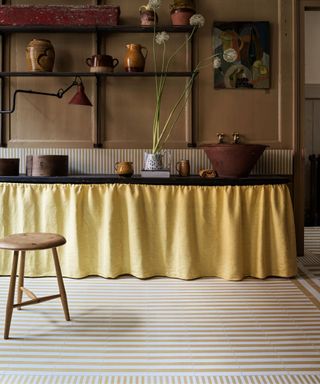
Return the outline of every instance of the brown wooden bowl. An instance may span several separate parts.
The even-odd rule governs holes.
[[[68,176],[68,156],[64,155],[28,155],[26,163],[26,172],[27,176]]]

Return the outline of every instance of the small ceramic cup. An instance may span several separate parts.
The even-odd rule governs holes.
[[[131,162],[116,162],[115,165],[115,173],[119,175],[120,176],[130,177],[132,176],[134,172],[133,167],[133,163]]]
[[[180,160],[180,161],[176,163],[176,169],[179,175],[185,177],[190,175],[190,164],[189,160]]]

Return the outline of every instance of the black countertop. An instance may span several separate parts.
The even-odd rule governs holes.
[[[139,175],[134,175],[131,177],[123,177],[116,175],[99,174],[97,175],[92,174],[88,175],[53,176],[28,176],[24,175],[14,176],[0,176],[0,182],[17,183],[57,184],[135,184],[158,185],[194,185],[199,186],[250,185],[283,184],[288,184],[291,180],[291,176],[279,176],[273,175],[251,176],[244,178],[203,178],[197,175],[193,175],[186,177],[182,177],[173,175],[169,178],[146,178]]]

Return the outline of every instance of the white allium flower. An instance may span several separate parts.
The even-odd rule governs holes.
[[[148,5],[149,8],[155,9],[159,8],[161,4],[161,0],[149,0]]]
[[[169,34],[167,32],[163,31],[158,33],[157,33],[155,37],[155,39],[156,43],[160,45],[165,43],[165,42],[169,40]]]
[[[195,14],[190,18],[189,22],[191,26],[199,27],[203,27],[205,23],[205,18],[200,14]]]
[[[226,62],[232,63],[236,61],[238,57],[238,54],[236,50],[232,48],[227,48],[223,53],[223,57]]]

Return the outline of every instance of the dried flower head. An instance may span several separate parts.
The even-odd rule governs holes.
[[[155,35],[155,39],[156,43],[160,45],[165,43],[165,42],[169,40],[169,34],[167,32],[163,31],[161,32],[160,32]]]
[[[195,14],[190,18],[189,22],[191,26],[198,27],[203,27],[205,23],[205,18],[200,14]]]
[[[148,8],[151,9],[155,9],[159,8],[161,4],[161,0],[149,0],[148,4]]]

